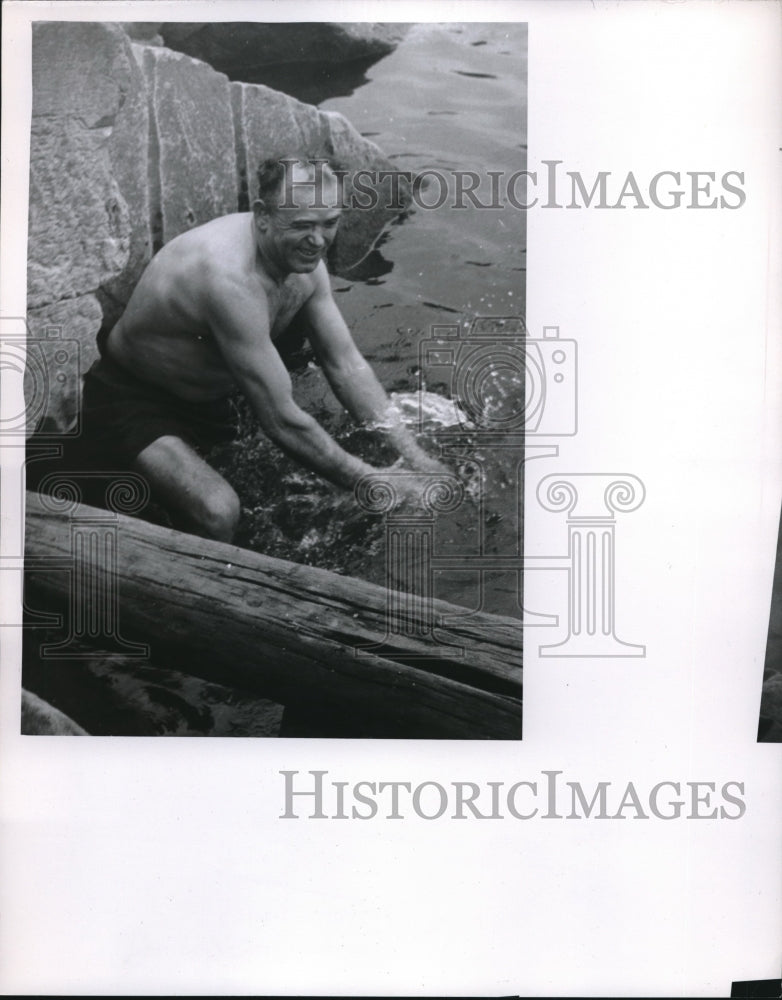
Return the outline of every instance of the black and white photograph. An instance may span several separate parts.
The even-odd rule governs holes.
[[[23,733],[46,732],[67,728],[96,735],[520,738],[525,331],[526,24],[513,23],[119,23],[34,21],[27,327],[35,350],[28,365],[27,520],[27,551],[36,567],[26,580]],[[574,374],[555,342],[532,343],[532,415],[543,433],[557,422]],[[59,630],[36,624],[60,614]]]
[[[492,1],[9,0],[4,4],[0,257],[0,994],[29,995],[762,997],[782,995],[782,160],[782,23],[779,0]]]

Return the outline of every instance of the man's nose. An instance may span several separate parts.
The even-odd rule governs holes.
[[[322,230],[318,228],[315,228],[310,231],[308,238],[311,245],[317,248],[321,248],[325,245],[326,241]]]

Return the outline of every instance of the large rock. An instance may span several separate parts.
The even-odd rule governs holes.
[[[293,22],[284,23],[213,22],[209,23],[166,23],[158,26],[166,45],[207,62],[235,80],[256,81],[262,79],[262,68],[303,63],[340,67],[346,63],[360,61],[369,64],[394,50],[409,28],[406,24]]]
[[[104,322],[112,327],[121,314],[142,272],[152,255],[148,166],[149,152],[149,122],[148,101],[143,73],[128,46],[129,87],[115,119],[114,126],[109,142],[109,154],[112,172],[128,211],[129,228],[128,258],[120,274],[103,283],[98,294],[104,313]]]
[[[390,163],[339,114],[327,113],[259,84],[230,84],[226,76],[200,61],[157,45],[134,45],[120,26],[108,23],[46,22],[34,25],[28,272],[28,310],[36,344],[25,376],[26,392],[34,398],[33,424],[47,431],[66,431],[76,419],[81,375],[96,357],[95,333],[118,320],[151,254],[179,234],[216,217],[247,208],[257,194],[257,167],[264,158],[283,155],[334,156],[349,170],[346,195],[352,199],[350,172],[360,168],[390,170]],[[370,210],[355,208],[346,211],[330,264],[338,273],[349,274],[397,210],[382,195]],[[61,337],[78,344],[78,361],[73,350],[38,340],[41,329],[62,327]],[[146,25],[139,34],[155,41],[155,25]],[[291,26],[301,38],[313,27]],[[347,45],[353,28],[339,35]]]
[[[160,32],[162,25],[160,22],[120,22],[120,25],[131,40],[142,42],[147,45],[163,46],[164,42]]]
[[[342,220],[330,263],[335,272],[348,278],[356,266],[370,251],[373,245],[388,224],[411,203],[409,186],[375,144],[363,137],[345,117],[337,112],[319,112],[328,132],[327,153],[346,168],[344,199],[347,208]],[[364,193],[368,187],[375,193],[371,196],[354,190],[353,178],[357,171],[366,171],[361,183]]]
[[[243,691],[204,681],[165,666],[152,665],[147,658],[132,657],[83,644],[71,643],[67,660],[40,656],[42,643],[62,641],[61,630],[31,630],[27,632],[23,653],[23,683],[30,695],[26,698],[28,709],[49,703],[53,724],[67,717],[94,736],[159,736],[274,737],[278,735],[282,706]],[[44,727],[49,720],[39,711],[34,718],[28,710],[25,733],[49,732]]]
[[[246,210],[258,196],[257,168],[264,159],[288,156],[326,156],[328,151],[328,126],[316,108],[262,85],[239,83],[231,83],[231,98],[235,128],[240,210]]]
[[[64,300],[28,312],[29,331],[27,364],[24,378],[26,409],[28,416],[28,434],[37,429],[46,433],[68,432],[75,424],[78,416],[82,376],[98,356],[96,336],[102,322],[102,310],[94,294],[76,298]]]
[[[127,263],[130,241],[128,210],[112,171],[110,144],[116,118],[133,84],[130,50],[125,34],[115,25],[78,22],[47,22],[34,24],[29,229],[28,306],[36,309],[60,299],[93,291],[119,274]]]
[[[228,79],[204,63],[165,48],[133,45],[146,80],[150,113],[149,191],[154,251],[181,233],[215,218],[237,210],[238,198],[233,129]]]
[[[21,735],[88,735],[86,731],[69,717],[33,693],[23,689],[21,703]]]

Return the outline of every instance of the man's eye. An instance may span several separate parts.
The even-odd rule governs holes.
[[[328,220],[325,224],[325,228],[330,229],[335,229],[337,226],[339,221],[337,218],[332,220]]]

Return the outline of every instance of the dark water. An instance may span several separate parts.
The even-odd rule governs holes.
[[[479,176],[478,198],[484,204],[491,201],[489,170],[508,176],[526,166],[526,33],[524,25],[490,24],[414,25],[396,51],[366,70],[367,81],[349,95],[322,100],[321,108],[342,112],[364,136],[377,143],[394,165],[415,175],[433,169],[445,179],[448,196],[438,209],[415,208],[385,232],[375,249],[348,277],[333,279],[334,295],[359,345],[386,389],[409,401],[420,385],[419,344],[431,337],[434,324],[458,324],[464,334],[476,317],[523,316],[525,289],[525,213],[506,205],[502,208],[456,207],[455,171],[475,171]],[[380,583],[405,584],[387,576],[384,520],[358,510],[354,501],[293,464],[252,433],[221,454],[218,463],[238,489],[246,511],[241,543],[272,555],[327,568]],[[436,547],[447,554],[513,553],[521,543],[519,447],[484,449],[469,431],[447,442],[462,445],[462,456],[449,461],[470,488],[459,510],[437,519]],[[297,399],[348,449],[376,465],[389,465],[395,458],[372,434],[352,428],[331,395],[322,375],[312,363],[295,377]],[[513,572],[484,575],[482,584],[473,570],[437,572],[436,595],[447,600],[517,617],[519,611],[519,577]],[[524,389],[517,372],[492,385],[496,395],[521,399]],[[443,443],[442,428],[425,418],[420,442],[435,454]],[[425,388],[450,396],[452,385],[423,369]],[[421,196],[428,204],[436,201],[439,187]],[[430,412],[429,397],[425,397],[424,418]]]
[[[398,49],[368,70],[369,82],[350,96],[323,101],[322,109],[343,112],[363,135],[378,144],[395,166],[416,174],[433,168],[447,175],[456,170],[473,170],[485,177],[487,171],[503,171],[507,176],[526,166],[526,30],[524,25],[489,24],[436,25],[414,25]],[[392,269],[372,286],[354,287],[339,300],[346,313],[360,312],[362,307],[430,302],[462,314],[502,315],[523,311],[526,261],[524,212],[513,209],[452,208],[452,199],[440,209],[418,210],[399,226],[392,227],[379,253]],[[431,312],[420,314],[424,325],[438,319]],[[371,329],[362,336],[362,346],[373,342]],[[481,203],[490,202],[488,177]],[[426,200],[436,201],[438,191],[434,187]]]

